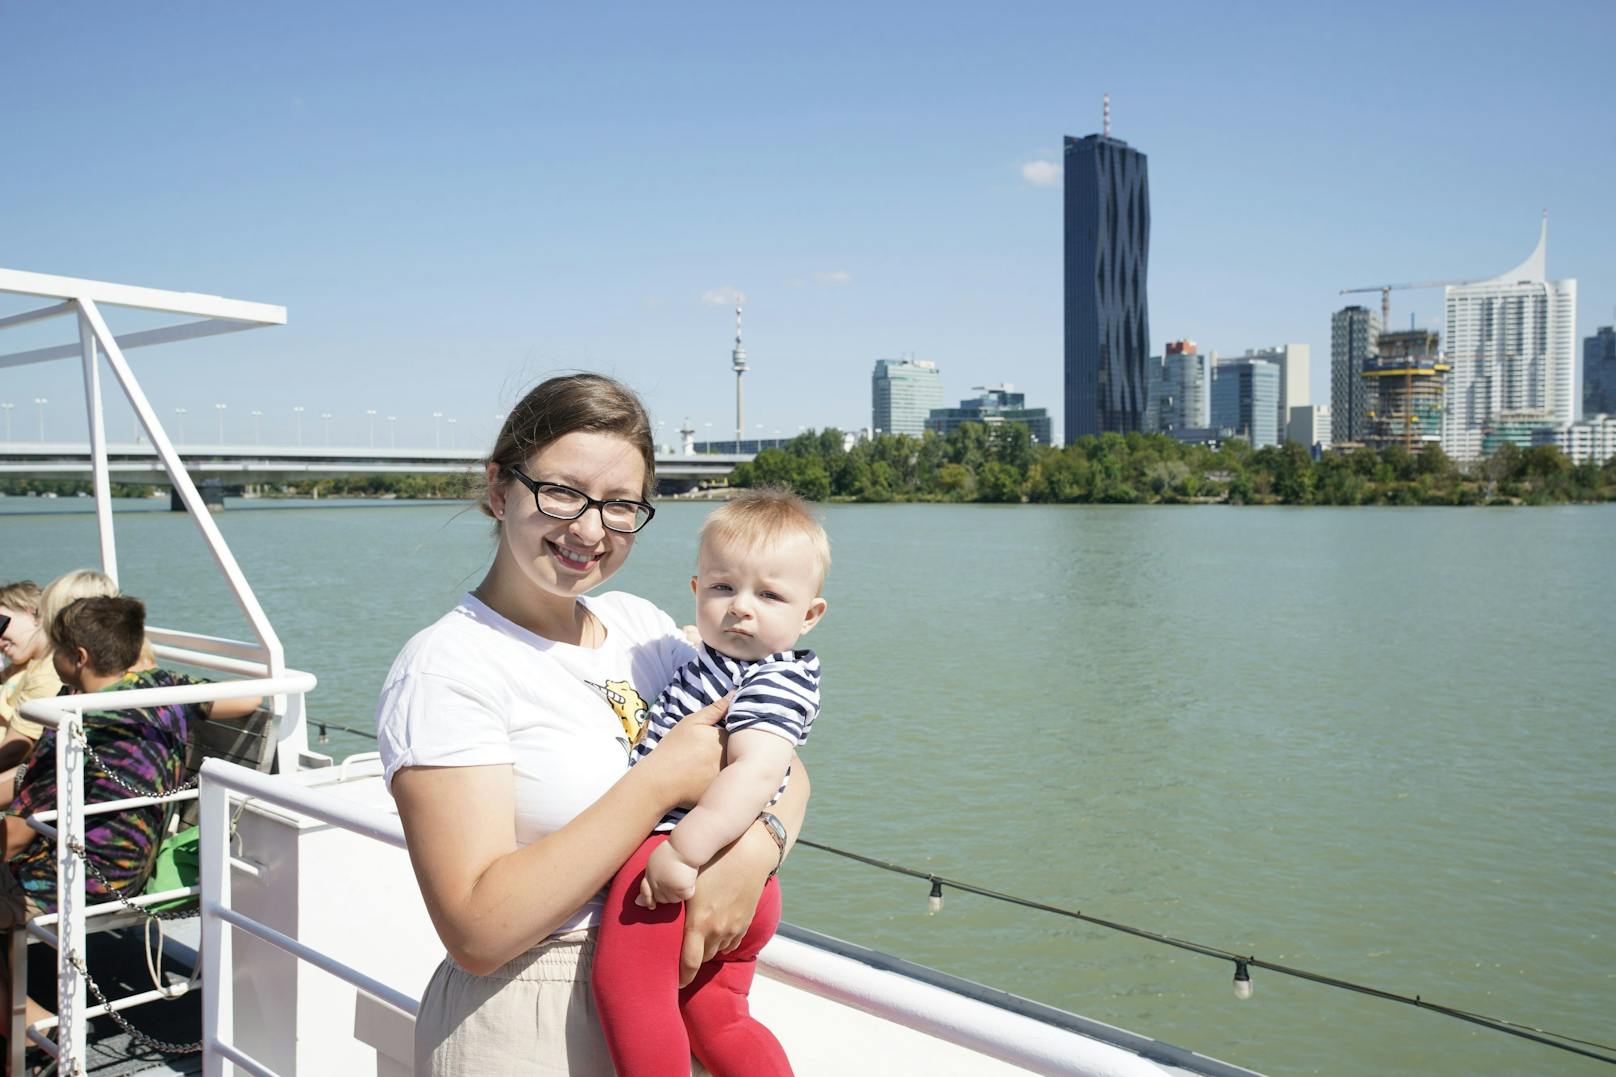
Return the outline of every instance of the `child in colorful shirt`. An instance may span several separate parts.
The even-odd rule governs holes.
[[[770,877],[749,929],[736,949],[706,962],[682,991],[677,984],[685,900],[692,895],[698,870],[751,825],[782,791],[794,749],[804,741],[819,707],[819,663],[812,651],[796,650],[797,641],[818,623],[827,606],[820,592],[830,561],[825,531],[800,499],[786,492],[749,491],[712,513],[702,528],[697,573],[692,580],[702,647],[653,705],[633,752],[642,759],[680,718],[733,691],[726,718],[729,762],[692,809],[672,812],[617,874],[610,887],[594,960],[593,987],[603,1030],[617,1071],[637,1077],[688,1073],[692,1053],[717,1077],[741,1074],[790,1074],[789,1062],[775,1037],[749,1013],[747,999],[757,954],[772,936],[781,916],[778,882]],[[769,825],[785,854],[786,836],[777,819]]]

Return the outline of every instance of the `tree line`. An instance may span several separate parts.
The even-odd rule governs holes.
[[[367,497],[409,499],[461,499],[473,496],[473,479],[469,474],[435,474],[340,475],[282,483],[258,484],[259,497]],[[93,484],[88,479],[0,479],[0,495],[15,496],[54,494],[67,497],[93,493]],[[111,496],[119,498],[141,498],[167,492],[168,487],[151,484],[112,482],[110,488]]]
[[[1244,441],[1228,440],[1215,449],[1157,435],[1109,433],[1057,447],[1034,443],[1025,425],[966,423],[944,436],[881,435],[846,446],[840,430],[810,431],[735,468],[729,481],[736,486],[784,485],[810,500],[1158,504],[1185,503],[1365,505],[1541,504],[1616,500],[1616,463],[1573,465],[1555,446],[1522,449],[1508,442],[1488,457],[1464,469],[1434,445],[1414,455],[1399,446],[1325,454],[1317,461],[1299,444],[1254,449]]]

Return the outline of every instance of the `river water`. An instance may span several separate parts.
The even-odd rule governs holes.
[[[1616,1036],[1616,506],[1516,510],[834,505],[823,509],[834,550],[827,618],[811,639],[824,661],[824,710],[805,752],[815,789],[809,838],[1047,903],[1488,1014],[1608,1041]],[[1270,1073],[1596,1073],[1604,1067],[1453,1020],[1259,971],[1251,1001],[1234,999],[1228,963],[957,892],[928,917],[926,885],[801,848],[784,871],[788,920]],[[232,505],[217,520],[285,642],[289,661],[321,677],[311,713],[368,729],[379,683],[399,645],[482,577],[491,545],[485,519],[456,505]],[[149,600],[154,623],[240,637],[246,630],[190,521],[177,514],[126,511],[118,523],[124,589]],[[93,517],[65,511],[86,503],[1,500],[0,576],[39,578],[96,561]],[[615,582],[690,620],[688,582],[703,505],[666,502]],[[365,750],[364,740],[334,733],[330,751]]]

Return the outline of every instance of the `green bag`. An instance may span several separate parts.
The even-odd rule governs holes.
[[[160,847],[144,892],[154,893],[197,885],[200,878],[199,827],[192,826],[166,838]],[[181,897],[147,907],[154,913],[169,911],[193,904],[196,899],[192,897]]]

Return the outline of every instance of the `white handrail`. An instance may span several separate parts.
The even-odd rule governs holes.
[[[85,1056],[86,1022],[92,1013],[87,1009],[85,955],[86,919],[93,914],[87,907],[83,846],[86,816],[117,808],[132,809],[190,797],[188,792],[128,798],[91,806],[88,812],[84,800],[84,762],[86,745],[80,728],[84,712],[117,711],[172,704],[193,704],[249,696],[281,696],[301,707],[303,696],[317,685],[317,678],[303,671],[289,670],[280,675],[253,679],[76,694],[29,701],[21,707],[22,715],[56,731],[57,808],[27,817],[27,823],[38,832],[55,831],[57,890],[56,933],[39,924],[29,924],[29,932],[57,948],[58,992],[58,1058],[61,1073],[81,1073]],[[35,1030],[18,1036],[18,1011],[13,1016],[9,1048],[12,1072],[21,1072],[25,1043]],[[20,967],[12,970],[13,987],[20,985]],[[225,818],[223,834],[228,835],[228,822]]]
[[[25,702],[21,709],[22,715],[53,729],[70,717],[77,717],[88,711],[113,711],[169,704],[190,704],[254,696],[285,695],[304,695],[318,685],[314,674],[295,670],[288,670],[280,676],[138,689],[127,689],[52,697]]]
[[[264,1077],[274,1077],[274,1073],[246,1056],[233,1044],[232,987],[234,957],[223,936],[226,924],[247,932],[336,976],[385,1003],[414,1016],[416,1004],[387,985],[232,909],[229,843],[232,792],[346,829],[399,848],[406,847],[402,827],[396,817],[299,786],[293,786],[220,759],[205,760],[200,772],[200,790],[202,951],[209,955],[213,971],[203,979],[203,1060],[205,1077],[222,1077],[226,1060]]]

